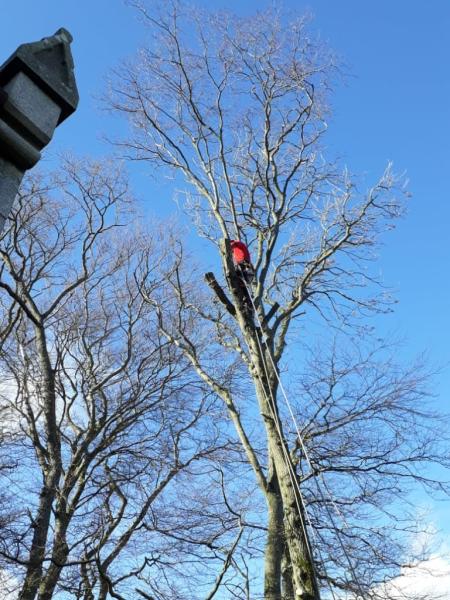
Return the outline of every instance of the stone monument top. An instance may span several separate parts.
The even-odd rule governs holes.
[[[4,88],[19,73],[24,73],[62,109],[58,119],[58,125],[76,110],[79,98],[74,73],[74,66],[70,46],[73,39],[70,33],[65,28],[61,28],[52,36],[46,37],[39,41],[20,45],[17,49],[5,62],[0,68],[0,86]]]
[[[61,28],[52,36],[44,38],[40,41],[20,45],[0,68],[0,235],[7,219],[24,173],[38,162],[41,156],[41,150],[50,142],[57,126],[76,110],[79,98],[74,73],[74,66],[70,46],[73,38],[66,29]]]

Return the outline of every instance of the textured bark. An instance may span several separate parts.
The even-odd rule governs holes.
[[[303,600],[319,599],[306,527],[306,522],[301,499],[295,487],[295,470],[292,464],[279,417],[276,402],[277,382],[276,375],[270,362],[262,357],[256,333],[249,343],[257,360],[257,379],[256,386],[261,414],[265,415],[265,423],[269,449],[278,481],[283,511],[285,541],[287,545],[291,561],[292,573],[296,597]],[[263,352],[268,352],[267,348]]]
[[[283,450],[284,441],[273,427],[270,427],[268,432],[269,440],[269,445],[273,454],[275,468],[278,476],[284,516],[284,528],[286,543],[291,561],[292,575],[295,593],[295,597],[304,600],[315,600],[319,598],[312,559],[309,549],[309,544],[304,513],[302,508],[301,501],[292,483],[288,468],[286,464],[286,455]]]
[[[43,410],[45,427],[46,445],[43,461],[45,461],[44,472],[44,482],[41,490],[38,510],[34,525],[34,531],[27,570],[23,586],[19,596],[19,600],[34,600],[41,580],[52,507],[55,499],[62,471],[60,439],[56,419],[56,404],[54,372],[52,368],[48,351],[44,327],[40,324],[35,326],[36,341],[42,378],[43,398],[44,403]]]
[[[19,595],[19,600],[34,600],[40,583],[43,569],[43,563],[51,514],[51,508],[54,500],[56,487],[59,480],[60,474],[56,471],[50,471],[46,477],[46,480],[40,492],[39,505],[34,523],[34,531],[26,575],[21,591]]]
[[[313,561],[302,500],[297,489],[295,468],[292,463],[278,412],[277,400],[278,380],[276,365],[271,352],[271,340],[267,339],[263,341],[261,333],[253,322],[253,315],[249,314],[249,308],[242,296],[242,288],[231,259],[229,240],[225,239],[222,245],[223,258],[227,278],[237,311],[236,318],[241,330],[244,334],[251,358],[250,373],[254,382],[259,404],[260,412],[263,417],[266,431],[271,468],[276,476],[281,506],[274,504],[272,510],[283,512],[285,542],[290,556],[294,591],[296,600],[319,600],[320,596],[315,576]],[[266,600],[276,599],[275,591],[281,599],[281,562],[283,550],[283,541],[278,524],[279,545],[275,549],[273,537],[275,532],[271,521],[275,513],[270,514],[270,506],[274,501],[271,497],[271,492],[269,484],[266,496],[269,507],[269,530],[266,548],[273,552],[275,563],[271,564],[266,555],[265,568],[265,581],[269,588],[269,593],[265,595]],[[274,586],[275,572],[279,582]]]
[[[292,562],[289,553],[289,549],[285,543],[284,548],[282,562],[282,600],[295,600],[295,596],[292,577]]]
[[[65,564],[69,553],[69,548],[66,539],[67,529],[71,519],[66,515],[57,515],[57,521],[53,544],[52,561],[48,569],[45,577],[42,581],[39,587],[38,600],[51,600],[60,576],[61,571]],[[57,513],[59,512],[57,508]]]
[[[281,597],[281,564],[284,546],[283,539],[283,506],[276,473],[275,469],[272,464],[266,496],[268,511],[268,526],[265,553],[264,595],[265,600],[279,600]]]

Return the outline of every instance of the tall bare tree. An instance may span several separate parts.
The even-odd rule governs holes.
[[[0,549],[3,565],[22,600],[48,600],[62,591],[77,599],[135,598],[135,588],[169,592],[164,582],[154,583],[159,573],[168,581],[182,569],[198,569],[206,564],[213,580],[224,569],[236,539],[241,537],[246,525],[238,512],[229,512],[220,487],[210,495],[215,504],[199,527],[199,513],[205,514],[205,491],[220,470],[226,470],[228,453],[237,454],[225,432],[215,396],[190,375],[185,357],[161,334],[156,312],[142,299],[142,286],[163,299],[167,269],[171,270],[170,234],[165,226],[150,233],[135,224],[127,181],[115,165],[67,161],[54,179],[35,177],[22,189],[0,244],[0,304],[2,329],[0,367],[2,377],[1,406],[4,421],[1,453],[10,460],[0,474],[2,535]],[[192,551],[187,562],[188,547],[199,549],[197,558]]]
[[[169,2],[161,12],[143,3],[132,2],[152,36],[134,63],[127,62],[118,72],[111,87],[110,106],[130,118],[130,135],[118,144],[126,157],[172,173],[187,184],[179,193],[201,236],[210,241],[223,271],[219,282],[210,274],[207,279],[217,296],[206,302],[196,296],[182,260],[169,277],[178,311],[175,320],[146,284],[142,294],[159,316],[159,331],[188,358],[197,375],[224,403],[267,506],[267,531],[265,553],[264,597],[268,600],[283,598],[317,599],[322,588],[340,589],[377,598],[376,581],[389,576],[409,558],[404,552],[405,534],[412,521],[405,511],[403,525],[392,527],[398,517],[392,506],[396,496],[415,481],[440,487],[421,471],[429,462],[449,463],[429,425],[422,370],[400,370],[382,347],[378,357],[373,350],[349,343],[351,336],[370,337],[364,317],[390,310],[390,298],[378,284],[370,263],[379,240],[403,212],[404,181],[394,175],[390,165],[375,184],[365,191],[350,173],[325,157],[322,142],[327,131],[328,97],[337,69],[331,53],[309,34],[306,19],[286,20],[274,9],[241,19],[225,13],[211,14],[184,8],[178,2]],[[245,290],[229,254],[229,239],[243,240],[251,248],[256,274],[253,290]],[[342,332],[326,357],[324,346],[302,375],[290,365],[305,356],[306,338],[321,331]],[[261,426],[256,426],[249,399],[229,376],[229,367],[237,362],[246,369],[257,399]],[[211,343],[200,345],[192,338],[189,324],[200,315]],[[279,376],[287,364],[292,375],[289,387],[296,392],[289,409],[282,404],[288,399]],[[222,355],[222,368],[212,359]],[[298,429],[290,425],[292,415],[298,423]]]

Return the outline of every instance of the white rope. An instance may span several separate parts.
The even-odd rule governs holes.
[[[358,592],[363,600],[364,593],[357,577],[351,560],[343,543],[337,528],[336,524],[327,504],[327,500],[324,496],[318,481],[314,476],[315,472],[305,444],[299,428],[291,405],[279,375],[278,370],[271,352],[266,342],[269,357],[282,394],[284,398],[294,425],[300,445],[320,495],[331,521],[340,545],[349,566],[350,571],[358,588]],[[320,473],[321,479],[328,494],[330,502],[337,514],[342,520],[346,528],[349,528],[344,516],[339,509],[325,481],[323,474]],[[241,277],[253,308],[255,317],[262,335],[262,325],[250,290],[245,279],[244,274]],[[297,479],[295,476],[296,486],[301,498],[307,520],[314,536],[315,535]],[[256,334],[266,375],[268,378],[268,372],[265,360],[258,334]],[[334,599],[334,593],[330,584],[330,589]],[[309,542],[307,536],[305,536],[308,546]],[[312,558],[310,546],[308,550]],[[322,557],[321,559],[325,570],[325,566]],[[281,431],[279,436],[282,438]]]
[[[268,397],[263,383],[258,373],[258,378],[269,405],[281,442],[283,450],[285,466],[287,466],[290,480],[294,489],[299,495],[295,494],[295,499],[304,537],[305,542],[313,570],[314,570],[314,561],[313,552],[310,544],[306,526],[303,519],[302,512],[302,508],[300,507],[299,498],[302,505],[305,516],[315,541],[317,541],[316,537],[316,533],[312,525],[308,512],[307,507],[300,488],[294,468],[285,445],[279,418],[276,412],[276,403],[271,389],[269,385],[267,386],[270,393],[270,400]],[[269,376],[263,350],[258,335],[257,340],[259,351],[267,382],[269,381]],[[319,545],[317,549],[326,575],[325,563],[322,556]],[[328,581],[333,600],[337,599],[330,583]]]
[[[286,447],[284,441],[279,418],[276,412],[276,403],[271,389],[269,385],[267,385],[270,395],[270,400],[268,397],[263,383],[258,373],[258,377],[263,391],[266,396],[281,443],[285,460],[293,487],[298,490],[299,496],[302,504],[305,511],[305,515],[311,527],[311,524],[306,510],[306,506],[300,488],[299,488],[295,472],[293,472],[293,466]],[[296,494],[296,502],[305,536],[305,540],[311,559],[312,557],[312,552],[302,517],[301,509]],[[257,336],[257,341],[260,355],[264,370],[267,383],[269,382],[269,375],[262,347],[259,339]],[[294,481],[291,480],[294,475]]]
[[[305,543],[310,559],[314,571],[314,558],[312,549],[310,545],[307,529],[302,516],[302,509],[299,502],[300,498],[301,505],[315,542],[317,542],[316,533],[309,516],[307,506],[302,494],[293,465],[286,447],[281,429],[281,424],[276,411],[276,402],[271,387],[267,384],[270,394],[270,398],[268,398],[264,384],[259,375],[259,370],[256,369],[261,386],[272,414],[275,425],[277,429],[283,450],[285,464],[287,467],[291,484],[296,492],[295,496],[295,500],[304,536]],[[334,591],[326,572],[325,562],[318,543],[316,546],[324,572],[333,600],[337,600]],[[256,337],[260,356],[262,362],[267,383],[269,382],[269,375],[264,353],[258,334]],[[244,284],[256,315],[256,308],[251,294],[243,277]],[[274,370],[279,383],[281,384],[275,365]]]

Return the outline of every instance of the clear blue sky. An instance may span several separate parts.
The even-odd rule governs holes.
[[[335,111],[330,127],[329,143],[353,172],[366,173],[369,181],[379,175],[388,160],[393,160],[398,171],[407,171],[413,196],[407,216],[388,238],[379,262],[385,281],[396,288],[399,304],[396,313],[388,318],[386,327],[406,337],[405,354],[410,355],[426,350],[434,363],[444,364],[450,362],[449,268],[450,184],[450,0],[285,0],[284,7],[312,12],[314,16],[313,28],[332,46],[347,64],[351,77],[337,89],[333,102]],[[111,152],[100,140],[111,122],[99,111],[96,96],[101,94],[105,75],[120,59],[132,54],[144,35],[133,11],[120,0],[0,0],[0,61],[4,60],[21,42],[37,40],[63,26],[69,29],[75,38],[73,49],[81,101],[78,112],[57,130],[51,152],[67,149],[83,154],[99,154]],[[211,7],[226,7],[245,14],[265,5],[263,0],[202,1]],[[450,377],[448,368],[439,378],[440,404],[447,409]],[[168,187],[163,193],[170,196]]]

